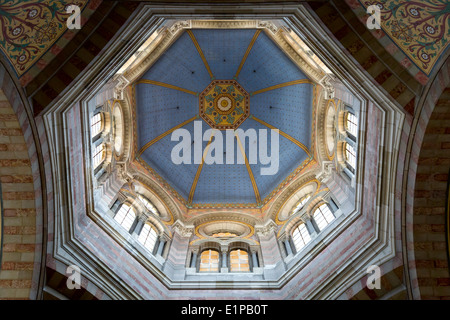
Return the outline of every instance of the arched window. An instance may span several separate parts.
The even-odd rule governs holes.
[[[199,271],[202,272],[218,272],[219,268],[219,252],[215,250],[209,249],[208,250],[204,250],[201,255]]]
[[[351,112],[347,112],[346,117],[345,125],[348,132],[355,137],[357,136],[358,128],[358,120],[356,116],[352,113]]]
[[[122,205],[117,213],[114,217],[115,220],[127,230],[129,231],[134,222],[136,215],[133,208],[129,205],[125,203],[125,204]]]
[[[155,206],[146,198],[143,196],[139,194],[138,193],[138,198],[149,211],[156,215],[159,215],[159,213]]]
[[[311,197],[311,195],[309,194],[304,196],[303,196],[293,209],[292,214],[294,214],[301,210]]]
[[[103,121],[101,113],[99,112],[100,113],[96,113],[91,119],[91,136],[92,138],[96,136],[102,131],[103,127]]]
[[[143,227],[139,235],[138,240],[141,244],[151,252],[153,252],[154,247],[158,236],[157,233],[153,227],[147,223],[143,226]]]
[[[314,212],[313,217],[318,226],[320,230],[323,230],[334,218],[334,216],[329,207],[326,203],[322,203]]]
[[[93,167],[94,169],[98,167],[104,160],[106,156],[105,146],[103,143],[98,145],[94,148],[92,157],[93,161]]]
[[[297,252],[301,250],[311,239],[311,237],[304,223],[302,223],[297,227],[296,227],[293,233],[292,238]]]
[[[356,152],[354,148],[351,144],[347,143],[345,143],[345,157],[346,161],[348,164],[353,170],[356,169]]]
[[[243,272],[248,271],[250,270],[248,253],[244,250],[240,249],[235,249],[237,250],[232,250],[230,253],[230,271],[233,272]]]

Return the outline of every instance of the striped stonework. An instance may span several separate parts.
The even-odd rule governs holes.
[[[35,257],[37,232],[36,225],[36,209],[35,194],[31,164],[24,135],[16,114],[4,91],[0,89],[0,179],[2,194],[3,229],[2,246],[2,257],[0,273],[0,299],[25,299],[32,298],[33,272],[35,265]]]
[[[407,121],[402,139],[405,143],[399,158],[399,173],[406,171],[405,183],[402,187],[398,187],[398,200],[402,199],[404,209],[405,231],[404,247],[406,251],[405,258],[411,286],[411,294],[413,299],[445,297],[449,295],[447,282],[448,274],[447,262],[443,255],[446,251],[442,247],[445,240],[444,229],[445,196],[444,195],[448,172],[448,164],[446,164],[447,145],[445,140],[448,134],[448,87],[450,83],[450,64],[448,60],[442,67],[425,94],[420,111],[415,118]]]

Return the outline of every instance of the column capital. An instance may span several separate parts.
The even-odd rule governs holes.
[[[221,253],[227,253],[229,249],[229,246],[227,245],[221,245],[220,248]]]
[[[192,253],[197,254],[199,253],[199,247],[194,247],[190,249]]]
[[[120,191],[118,192],[117,201],[118,199],[121,204],[122,204],[127,200],[127,196],[125,195]]]
[[[180,220],[177,220],[174,224],[172,228],[175,232],[177,232],[180,236],[189,238],[190,237],[191,237],[194,232],[194,226],[192,225],[187,225],[183,224]]]
[[[259,249],[259,246],[250,246],[250,252],[253,253],[258,253]]]
[[[255,230],[259,237],[260,236],[264,236],[264,237],[275,231],[277,227],[277,225],[274,221],[270,219],[263,225],[255,225]]]

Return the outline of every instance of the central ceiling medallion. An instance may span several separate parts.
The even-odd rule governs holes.
[[[214,80],[209,85],[199,96],[199,111],[200,115],[212,128],[221,130],[230,129],[235,129],[245,121],[249,115],[249,95],[237,81],[233,80]]]

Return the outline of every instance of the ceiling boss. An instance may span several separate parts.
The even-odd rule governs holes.
[[[200,115],[212,128],[224,130],[227,129],[235,129],[247,119],[249,115],[249,94],[243,89],[241,85],[234,80],[213,80],[210,84],[199,96],[199,109]]]

